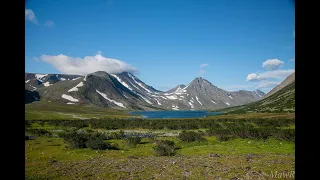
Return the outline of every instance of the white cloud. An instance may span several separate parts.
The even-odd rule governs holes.
[[[200,72],[200,74],[205,74],[206,71],[201,69]]]
[[[40,56],[40,60],[41,60],[48,63],[52,65],[58,70],[62,73],[67,74],[73,74],[84,75],[98,71],[105,71],[109,73],[118,73],[126,71],[127,72],[133,73],[137,73],[138,69],[122,61],[114,59],[103,57],[103,56],[99,54],[95,56],[87,56],[82,59],[83,58],[77,58],[71,57],[61,54],[56,56],[44,55]]]
[[[97,54],[102,54],[102,51],[100,50],[98,50],[96,54],[99,55]]]
[[[295,61],[295,58],[291,59],[288,61]]]
[[[258,80],[258,74],[254,73],[249,74],[247,76],[246,81]]]
[[[54,26],[55,24],[52,20],[48,20],[44,23],[44,27],[45,26],[50,28]]]
[[[252,73],[247,75],[247,77],[246,81],[261,80],[267,79],[270,78],[281,79],[285,78],[291,74],[295,71],[294,69],[291,69],[287,70],[281,70],[267,71],[260,74]]]
[[[265,63],[264,61],[262,67],[267,68],[265,69],[272,70],[279,69],[280,66],[284,64],[284,62],[277,59],[268,59],[270,60],[266,60]]]
[[[200,68],[203,68],[209,65],[207,64],[202,64],[201,63]]]
[[[268,88],[272,87],[272,88],[281,83],[279,82],[274,82],[266,81],[262,81],[261,85],[260,83],[258,87],[259,88]]]
[[[25,20],[31,21],[32,23],[37,24],[38,24],[37,18],[36,17],[34,13],[31,9],[25,9]]]

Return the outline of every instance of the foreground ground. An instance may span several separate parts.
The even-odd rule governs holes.
[[[25,142],[26,158],[25,165],[26,179],[187,179],[229,179],[233,178],[248,179],[271,179],[272,173],[289,173],[294,170],[294,143],[270,139],[266,141],[239,139],[230,140],[225,142],[219,142],[213,137],[207,137],[208,142],[186,143],[180,142],[173,137],[161,137],[164,139],[170,139],[176,141],[178,149],[177,155],[170,157],[160,157],[153,154],[152,148],[153,144],[146,138],[143,139],[141,144],[131,148],[127,147],[122,140],[111,140],[109,141],[118,145],[119,150],[67,149],[62,139],[56,138],[41,137],[35,140],[29,140]]]
[[[78,129],[86,131],[89,129],[93,131],[108,133],[120,132],[120,130],[124,130],[124,132],[151,133],[156,135],[156,139],[161,140],[167,139],[175,142],[176,146],[176,155],[172,156],[157,156],[154,152],[153,148],[155,145],[153,138],[142,138],[141,143],[134,147],[131,147],[126,144],[124,139],[116,139],[104,140],[107,142],[118,147],[118,150],[94,150],[89,148],[77,149],[71,149],[67,143],[58,136],[58,131],[66,131],[74,128],[73,125],[57,126],[44,121],[30,121],[31,125],[27,126],[27,129],[44,129],[53,133],[51,136],[37,136],[36,140],[25,140],[25,178],[28,179],[199,179],[294,179],[295,159],[294,155],[295,151],[295,145],[294,141],[281,140],[273,138],[264,139],[234,138],[222,141],[215,136],[204,135],[205,140],[197,142],[183,142],[176,136],[183,130],[179,129],[145,129],[137,128],[110,130],[98,128],[85,127]],[[282,129],[294,129],[293,120],[291,120],[281,126]],[[189,131],[204,132],[207,129],[192,129]],[[86,120],[79,120],[79,122],[86,122]],[[60,120],[53,120],[54,123]],[[285,121],[284,117],[280,121]],[[69,122],[77,122],[73,120]],[[270,123],[273,121],[265,121]]]

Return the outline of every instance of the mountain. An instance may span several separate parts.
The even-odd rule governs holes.
[[[33,91],[25,90],[25,104],[31,103],[35,101],[39,101],[40,99],[39,93],[35,91]]]
[[[62,81],[71,81],[78,80],[76,79],[83,77],[79,75],[72,75],[54,74],[41,74],[25,73],[25,89],[32,91],[36,90],[39,88],[43,87],[47,87],[57,82]]]
[[[294,72],[286,78],[282,83],[278,85],[269,92],[267,93],[265,97],[268,97],[277,92],[286,86],[290,84],[295,81],[295,72]]]
[[[181,84],[170,90],[165,92],[160,91],[146,84],[138,78],[130,73],[126,72],[115,74],[111,74],[102,71],[98,71],[85,76],[56,74],[39,74],[25,73],[25,89],[31,91],[35,91],[39,93],[42,101],[72,104],[75,105],[79,104],[93,106],[106,107],[120,109],[149,110],[166,109],[183,110],[217,109],[222,108],[236,106],[256,101],[263,98],[265,94],[260,91],[242,91],[228,92],[213,85],[208,81],[200,77],[195,79],[186,86]]]
[[[182,85],[177,85],[177,86],[165,92],[168,93],[172,93],[180,90],[184,88],[185,87],[187,87],[185,85],[181,84]]]
[[[271,90],[275,93],[273,93],[267,97],[255,102],[240,106],[223,109],[221,111],[225,112],[238,114],[242,113],[253,112],[295,112],[295,80],[293,79],[291,83],[281,87],[279,90],[278,86]],[[288,82],[284,82],[280,84],[284,84]],[[288,77],[285,81],[287,81]]]
[[[217,109],[225,107],[234,106],[243,104],[255,101],[262,98],[264,96],[259,97],[254,95],[255,93],[248,91],[248,93],[244,94],[237,92],[229,92],[219,88],[213,85],[205,79],[199,77],[196,78],[186,86],[182,88],[176,87],[174,92],[166,92],[160,95],[162,95],[170,100],[166,101],[168,108],[171,104],[172,109]]]

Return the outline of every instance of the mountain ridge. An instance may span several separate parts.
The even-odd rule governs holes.
[[[187,85],[180,84],[168,91],[160,91],[148,85],[132,74],[128,72],[123,72],[114,74],[103,71],[97,71],[84,76],[78,75],[54,74],[41,74],[25,73],[25,89],[31,91],[38,91],[42,100],[45,101],[65,103],[72,105],[80,104],[84,104],[104,107],[134,109],[144,110],[157,109],[188,110],[215,109],[240,105],[247,103],[253,102],[260,99],[264,96],[263,92],[239,90],[239,91],[229,92],[217,87],[207,80],[201,77],[196,77]]]

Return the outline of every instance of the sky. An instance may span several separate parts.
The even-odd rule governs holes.
[[[84,75],[100,70],[110,73],[130,72],[147,84],[159,90],[166,91],[180,84],[187,84],[197,77],[201,77],[208,80],[214,85],[228,91],[259,89],[266,93],[282,81],[295,70],[294,2],[290,0],[169,0],[98,0],[90,1],[84,0],[72,1],[58,0],[52,1],[28,0],[25,7],[25,71],[31,73],[39,73],[50,74],[55,73]]]

